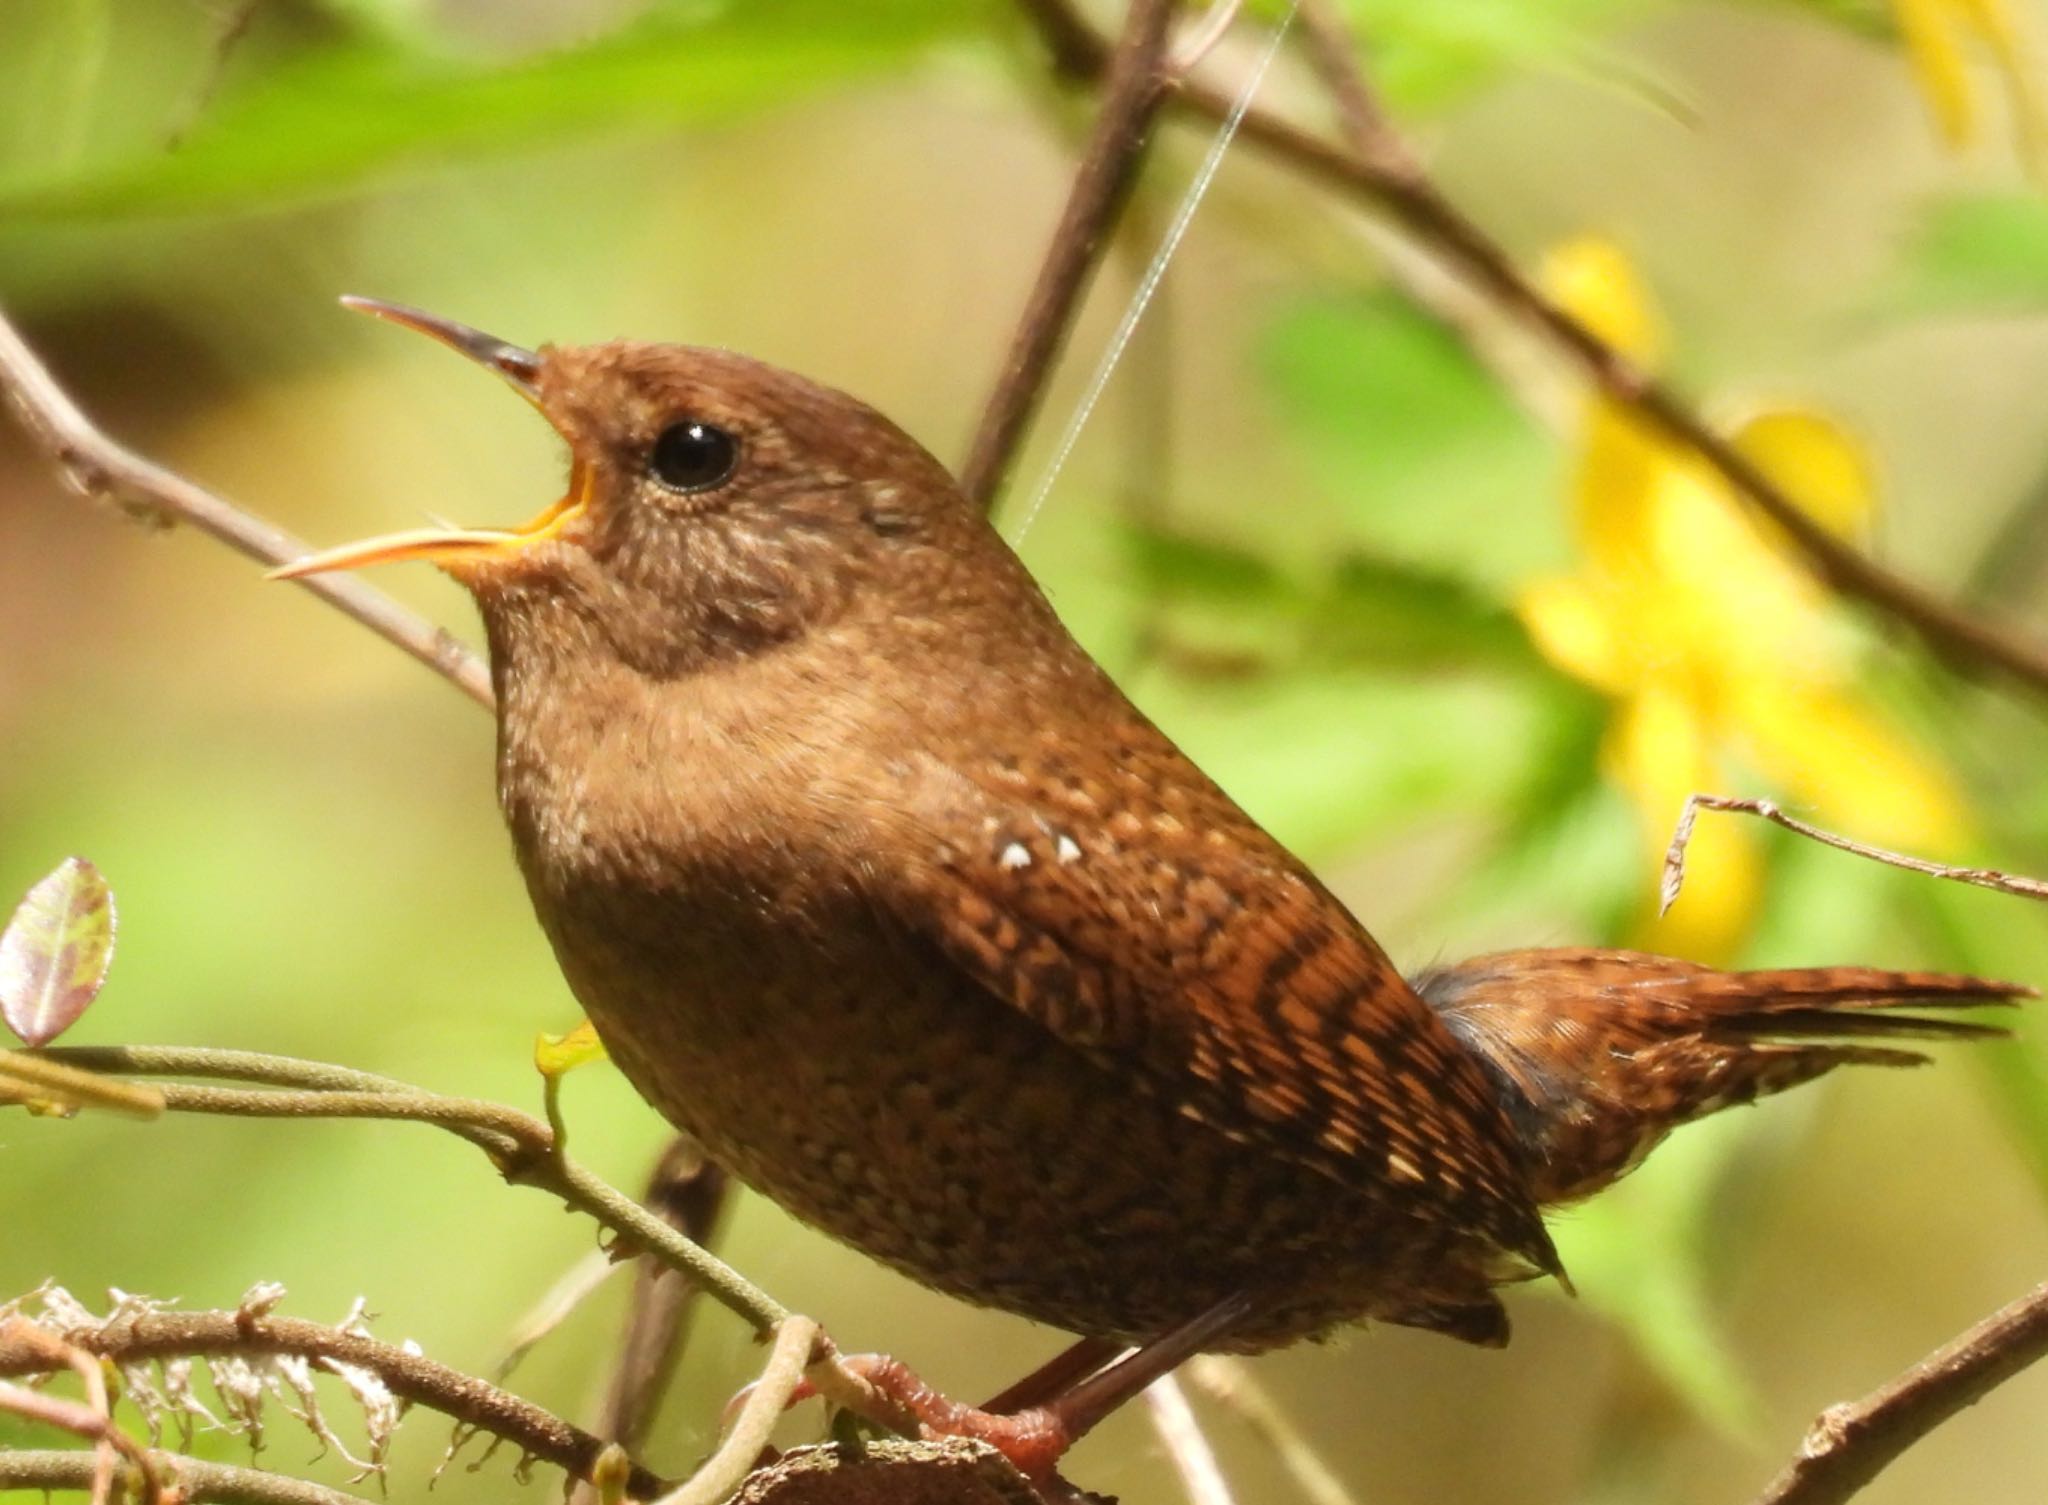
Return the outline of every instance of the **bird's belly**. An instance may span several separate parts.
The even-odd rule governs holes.
[[[872,924],[844,914],[819,927],[781,927],[758,907],[643,916],[633,925],[612,901],[580,923],[573,905],[557,907],[549,927],[568,977],[620,1066],[647,1100],[739,1177],[806,1221],[943,1292],[1086,1334],[1140,1341],[1246,1288],[1270,1293],[1265,1317],[1233,1346],[1263,1348],[1373,1313],[1390,1315],[1436,1298],[1440,1275],[1469,1287],[1442,1232],[1389,1220],[1320,1174],[1228,1139],[1131,1085]],[[831,935],[829,950],[804,933]]]

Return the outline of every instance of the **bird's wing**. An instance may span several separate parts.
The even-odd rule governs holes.
[[[1104,732],[1119,754],[1107,774],[1084,774],[1065,765],[1050,737],[1030,751],[972,771],[929,759],[914,778],[911,817],[926,840],[921,859],[873,876],[875,896],[891,922],[927,940],[982,987],[1078,1049],[1131,1068],[1135,1083],[1220,1132],[1308,1164],[1397,1211],[1470,1228],[1547,1271],[1557,1260],[1529,1193],[1511,1127],[1483,1070],[1417,996],[1366,931],[1307,871],[1149,725],[1136,718]]]

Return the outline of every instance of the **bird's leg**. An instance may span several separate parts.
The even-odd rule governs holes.
[[[1041,1404],[1093,1375],[1126,1350],[1125,1346],[1109,1339],[1083,1338],[1061,1351],[1050,1360],[981,1405],[981,1410],[994,1414],[1007,1414]]]
[[[1049,1396],[1041,1402],[1004,1413],[960,1404],[929,1387],[901,1362],[883,1355],[854,1355],[834,1360],[829,1377],[819,1368],[797,1395],[822,1394],[829,1400],[894,1427],[912,1419],[921,1435],[966,1437],[989,1443],[1034,1481],[1051,1479],[1056,1463],[1073,1444],[1118,1407],[1190,1357],[1208,1347],[1247,1316],[1254,1306],[1248,1294],[1235,1295],[1103,1368],[1083,1367],[1084,1341],[996,1399],[1013,1403],[1017,1394]]]

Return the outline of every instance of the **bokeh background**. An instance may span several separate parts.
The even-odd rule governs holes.
[[[1314,862],[1405,963],[1524,943],[1629,942],[1755,964],[1853,960],[2048,977],[2048,928],[2022,901],[1887,871],[1720,817],[1669,920],[1652,919],[1657,852],[1687,788],[1779,796],[1828,824],[1935,856],[2048,873],[2048,744],[2039,692],[1970,680],[1808,584],[1708,481],[1619,420],[1373,221],[1242,149],[1232,154],[1129,358],[1021,550],[1090,648],[1252,810]],[[958,459],[1064,193],[1087,102],[1054,86],[1032,31],[1001,1],[270,0],[223,51],[223,7],[186,0],[0,0],[0,298],[99,419],[148,452],[323,544],[440,515],[511,522],[551,500],[563,463],[544,425],[443,351],[335,310],[345,290],[416,302],[528,343],[637,335],[731,345],[848,387]],[[1380,84],[1447,190],[1568,301],[1736,426],[1832,525],[1947,595],[2048,632],[2048,229],[2038,92],[2048,15],[2034,0],[1351,0]],[[153,536],[73,499],[10,429],[0,433],[0,893],[18,893],[69,852],[90,856],[115,884],[123,924],[111,984],[72,1039],[236,1046],[304,1055],[533,1106],[532,1036],[578,1018],[525,907],[492,801],[488,718],[362,630],[189,532]],[[1560,1220],[1581,1298],[1522,1293],[1505,1354],[1387,1329],[1260,1360],[1255,1368],[1364,1502],[1721,1502],[1748,1499],[1823,1404],[1862,1392],[2044,1273],[2048,1226],[2048,1037],[2030,1020],[2014,1045],[1950,1051],[1936,1071],[1854,1074],[1683,1134],[1611,1198]],[[109,1286],[218,1307],[264,1279],[289,1287],[288,1313],[333,1319],[362,1295],[385,1336],[487,1370],[522,1313],[593,1244],[592,1231],[432,1131],[396,1125],[37,1119],[0,1115],[0,1298],[53,1278],[92,1303]],[[1057,1347],[1059,1335],[928,1295],[746,1199],[724,1248],[735,1264],[853,1348],[891,1349],[956,1393],[987,1393]],[[1906,1457],[1870,1501],[2038,1502],[2048,1490],[2048,1374],[2021,1378]],[[1209,135],[1167,128],[1020,471],[1033,478]],[[734,1320],[706,1312],[650,1462],[683,1471],[758,1358]],[[514,1386],[560,1411],[587,1414],[602,1384],[625,1291],[617,1282],[525,1360]],[[619,1184],[637,1185],[664,1132],[608,1067],[566,1083],[577,1149]],[[1136,1410],[1085,1443],[1073,1474],[1139,1505],[1180,1496]],[[1243,1500],[1291,1498],[1261,1445],[1203,1406]],[[448,1428],[420,1413],[399,1434],[388,1497],[421,1501]],[[555,1498],[501,1458],[436,1486],[443,1501]],[[433,618],[474,631],[458,590],[418,567],[380,581]],[[346,1473],[280,1416],[263,1462],[335,1481]],[[1312,77],[1289,55],[1261,102],[1327,124]],[[1278,8],[1257,8],[1207,68],[1229,83]],[[0,1447],[49,1441],[0,1417]]]

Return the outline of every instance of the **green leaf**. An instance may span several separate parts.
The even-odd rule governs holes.
[[[713,121],[915,60],[935,42],[985,25],[989,5],[955,0],[883,0],[854,7],[827,0],[776,0],[712,6],[671,1],[630,26],[587,44],[507,64],[437,55],[386,34],[320,48],[269,70],[219,102],[174,152],[151,144],[71,171],[19,174],[0,184],[0,216],[17,223],[234,208],[265,201],[333,196],[399,164],[419,165],[508,151],[595,130]]]
[[[1500,594],[1538,565],[1553,563],[1562,527],[1549,446],[1453,333],[1390,294],[1367,297],[1304,299],[1283,312],[1268,332],[1262,358],[1281,409],[1350,521],[1352,531],[1369,552],[1466,580],[1481,579]]]
[[[2038,913],[2027,915],[2022,907],[2027,901],[1933,880],[1914,883],[1910,892],[1921,921],[1940,942],[1952,966],[1981,975],[2036,980],[2042,975],[2043,951]],[[1982,1042],[1969,1051],[1970,1062],[1983,1073],[1992,1103],[2044,1200],[2048,1205],[2048,1049],[2040,1029],[2020,1027],[2013,1042]]]
[[[2036,195],[2014,193],[1945,198],[1929,204],[1908,238],[1901,270],[1881,299],[1886,307],[1914,313],[1940,313],[2048,306],[2048,201]]]
[[[101,873],[89,862],[76,856],[67,858],[28,891],[0,939],[0,1017],[23,1042],[35,1048],[49,1043],[76,1021],[99,993],[111,962],[116,924],[113,896]]]
[[[1132,566],[1134,583],[1142,590],[1193,597],[1214,604],[1257,609],[1300,609],[1301,588],[1287,578],[1277,565],[1248,548],[1225,541],[1198,537],[1167,526],[1134,520],[1122,526],[1120,542]]]
[[[1377,81],[1395,103],[1414,106],[1439,102],[1475,87],[1508,70],[1560,65],[1576,69],[1599,51],[1602,37],[1623,23],[1664,7],[1654,0],[1376,0],[1344,0],[1356,33],[1370,40]]]
[[[1451,663],[1483,662],[1523,670],[1540,670],[1544,666],[1515,614],[1503,603],[1454,575],[1353,553],[1340,560],[1312,610],[1313,651],[1319,656],[1397,666],[1410,671]]]
[[[1893,0],[1771,0],[1771,9],[1789,7],[1818,17],[1859,35],[1894,41],[1898,35],[1898,22]]]
[[[1755,1437],[1762,1411],[1753,1387],[1735,1360],[1713,1311],[1708,1240],[1719,1187],[1748,1127],[1740,1120],[1725,1116],[1680,1129],[1659,1147],[1643,1170],[1556,1219],[1552,1229],[1565,1264],[1584,1300],[1624,1329],[1641,1355],[1696,1412],[1736,1437]]]

